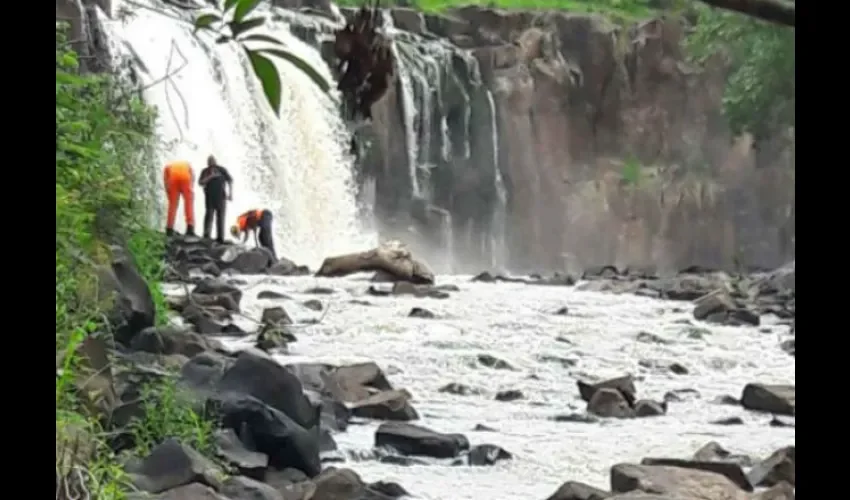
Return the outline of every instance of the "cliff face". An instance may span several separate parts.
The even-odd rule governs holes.
[[[720,112],[725,76],[721,62],[702,69],[687,64],[681,47],[685,28],[677,21],[657,19],[622,28],[594,16],[559,13],[507,12],[468,6],[445,16],[425,15],[404,8],[390,11],[400,47],[413,46],[413,56],[402,55],[399,83],[377,107],[376,122],[360,137],[368,137],[369,148],[361,160],[362,170],[376,179],[377,205],[385,220],[416,209],[415,194],[447,210],[451,218],[454,259],[462,270],[480,269],[491,263],[497,242],[500,179],[507,190],[503,265],[522,270],[563,268],[566,262],[678,268],[694,264],[721,267],[738,265],[775,266],[794,256],[794,198],[793,153],[765,168],[755,169],[752,149],[746,139],[732,140]],[[432,62],[433,71],[426,72],[424,88],[414,88],[417,109],[412,136],[404,98],[405,70],[410,76],[411,56]],[[411,169],[410,137],[424,138],[426,151],[417,151],[416,168]],[[411,185],[409,171],[426,172],[418,192]]]

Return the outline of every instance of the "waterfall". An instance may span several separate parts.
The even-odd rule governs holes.
[[[161,141],[156,168],[173,159],[190,160],[197,176],[210,153],[229,169],[234,178],[234,196],[227,208],[228,226],[241,212],[256,208],[268,208],[275,214],[274,237],[279,254],[313,267],[330,254],[359,250],[377,243],[375,235],[364,232],[358,220],[352,159],[348,153],[349,135],[332,98],[324,94],[305,74],[285,61],[275,61],[281,74],[282,90],[280,117],[274,115],[241,47],[235,43],[215,44],[215,34],[200,32],[195,35],[187,14],[162,4],[149,3],[149,8],[134,8],[128,19],[106,21],[103,25],[115,52],[135,60],[135,70],[145,88],[144,99],[158,109],[158,133]],[[258,30],[279,40],[315,68],[330,82],[334,79],[318,51],[292,36],[286,22],[269,15],[267,24]],[[195,211],[196,231],[201,231],[204,201],[201,189],[196,189]],[[177,231],[182,231],[182,216],[178,215]]]
[[[491,264],[494,270],[504,265],[507,257],[506,250],[507,202],[508,198],[501,171],[499,160],[499,133],[497,123],[496,107],[491,90],[487,90],[486,94],[491,118],[491,126],[494,167],[494,186],[497,197],[497,205],[494,210],[492,216],[491,241]]]

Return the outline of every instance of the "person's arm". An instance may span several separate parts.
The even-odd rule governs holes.
[[[200,186],[205,187],[206,185],[209,181],[209,167],[202,169],[198,183]]]
[[[242,242],[243,244],[247,242],[249,230],[245,229],[247,230],[243,231],[243,235]]]
[[[227,169],[220,166],[221,174],[224,178],[226,185],[227,192],[226,194],[228,200],[232,200],[233,188],[233,181],[232,177]]]

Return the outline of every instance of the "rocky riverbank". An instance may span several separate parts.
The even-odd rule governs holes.
[[[116,331],[114,348],[102,338],[90,337],[84,346],[87,361],[111,359],[97,374],[116,436],[138,414],[142,381],[160,378],[176,379],[182,394],[216,422],[213,456],[205,456],[173,438],[159,444],[147,456],[126,457],[125,466],[137,488],[160,499],[375,500],[418,496],[394,481],[364,481],[348,463],[369,461],[406,466],[435,467],[485,467],[517,460],[514,450],[462,434],[461,427],[446,434],[415,423],[421,416],[411,391],[393,384],[382,366],[368,362],[335,365],[313,362],[278,363],[273,357],[286,353],[287,345],[297,342],[303,322],[296,322],[283,305],[292,303],[292,298],[270,290],[257,295],[280,304],[264,308],[260,317],[251,319],[254,329],[237,326],[247,317],[241,303],[247,286],[241,275],[266,274],[272,279],[309,272],[289,261],[272,262],[263,251],[177,238],[169,242],[168,264],[177,291],[168,295],[175,314],[171,326],[155,328],[152,297],[126,260],[113,265],[113,285],[123,299],[123,327]],[[608,491],[574,481],[565,482],[548,500],[720,498],[771,500],[794,499],[795,446],[782,446],[764,460],[735,455],[711,441],[689,457],[648,457],[637,463],[612,464]],[[650,294],[675,300],[696,300],[708,320],[737,325],[745,310],[757,318],[768,313],[793,321],[793,268],[746,278],[691,269],[675,277],[661,278],[607,268],[587,271],[579,286],[622,292]],[[669,407],[694,396],[686,390],[646,395],[636,389],[642,378],[626,374],[612,379],[578,378],[575,394],[585,409],[555,418],[591,426],[624,419],[649,419],[667,414]],[[721,397],[717,404],[739,405],[748,410],[775,415],[770,426],[794,426],[795,388],[754,382],[742,385],[739,397]],[[422,305],[408,311],[413,317],[440,322],[428,304],[452,299],[463,287],[393,280],[382,272],[378,282],[361,285],[374,300],[393,293],[422,298]],[[371,450],[363,450],[355,457],[337,447],[337,440],[354,426],[378,420]],[[507,377],[518,371],[511,362],[483,353],[474,363]],[[529,286],[568,286],[576,280],[560,276],[526,278]],[[254,346],[234,353],[216,339],[230,337],[250,341]],[[439,391],[460,396],[476,394],[475,389],[457,381]],[[522,390],[506,390],[495,394],[495,400],[507,403],[524,398]],[[328,307],[316,298],[300,303],[307,310],[320,311]],[[318,297],[334,294],[334,289],[317,287],[304,293]],[[643,332],[634,342],[659,343],[665,340]],[[741,425],[740,417],[731,417],[714,425]],[[687,367],[668,365],[670,373],[687,373]],[[125,440],[116,438],[116,450],[128,448]],[[555,315],[572,315],[567,306]],[[488,277],[491,281],[516,279]]]

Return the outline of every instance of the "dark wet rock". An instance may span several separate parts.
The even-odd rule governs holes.
[[[557,310],[552,314],[556,315],[565,316],[569,314],[569,310],[568,307],[564,306]]]
[[[269,465],[277,469],[296,468],[311,477],[318,475],[321,470],[319,455],[319,433],[316,428],[317,424],[305,428],[286,414],[252,396],[233,392],[228,392],[211,396],[208,406],[210,413],[219,417],[222,427],[232,429],[247,448],[268,455]],[[318,421],[318,414],[313,420]]]
[[[710,423],[716,425],[722,425],[726,426],[735,425],[743,425],[744,423],[743,418],[736,416],[732,416],[711,421]]]
[[[578,482],[572,481],[568,481],[558,488],[547,500],[603,500],[610,497],[612,493]]]
[[[403,455],[416,456],[426,456],[436,458],[454,458],[464,451],[469,450],[469,443],[466,437],[460,434],[443,434],[421,426],[400,422],[385,422],[377,430],[375,436],[375,447],[388,447]]]
[[[770,488],[755,495],[751,500],[795,500],[795,487],[787,482],[782,482]]]
[[[267,300],[272,299],[289,300],[292,298],[285,294],[279,292],[268,290],[263,290],[258,293],[257,298],[259,299],[263,299]]]
[[[151,495],[144,493],[132,493],[127,496],[127,500],[233,500],[218,493],[212,488],[200,483],[194,483],[174,488],[157,495]]]
[[[398,498],[404,496],[410,496],[410,493],[403,487],[397,483],[385,481],[376,481],[368,485],[368,488],[373,491],[391,498]]]
[[[233,303],[237,304],[237,306],[241,303],[242,293],[240,289],[235,286],[222,279],[208,278],[198,283],[192,291],[192,295],[200,294],[198,295],[218,296],[225,295],[229,296]]]
[[[684,375],[689,373],[688,369],[679,363],[671,363],[655,360],[639,360],[638,365],[642,367],[656,372],[663,373],[669,372],[678,375]]]
[[[669,365],[669,370],[673,373],[679,375],[684,375],[689,373],[688,369],[682,365],[674,362]]]
[[[205,392],[212,391],[217,385],[224,373],[234,361],[233,359],[220,353],[212,352],[202,352],[192,358],[185,364],[181,368],[180,380],[185,383],[189,387],[198,391]]]
[[[595,391],[587,405],[588,412],[601,417],[626,418],[634,416],[634,412],[621,391],[613,388],[604,387]]]
[[[258,480],[243,476],[231,476],[222,485],[221,493],[225,495],[232,500],[284,500],[284,497],[273,487]]]
[[[321,311],[325,308],[322,302],[316,299],[311,299],[303,302],[302,305],[308,309],[315,311]]]
[[[716,397],[713,401],[714,403],[719,404],[728,405],[732,405],[736,406],[741,404],[740,400],[730,395],[723,395]]]
[[[452,463],[452,465],[487,466],[493,465],[502,460],[510,460],[514,457],[511,453],[498,446],[489,444],[475,445],[466,453]]]
[[[317,500],[389,500],[395,497],[386,494],[366,483],[362,479],[354,470],[329,467],[319,476],[313,480],[315,491],[312,496],[308,497]]]
[[[253,275],[254,274],[265,274],[268,269],[273,265],[274,259],[269,251],[263,248],[251,248],[240,252],[231,260],[227,262],[222,259],[222,268],[231,270],[239,274]]]
[[[617,464],[612,467],[610,473],[611,489],[613,493],[645,492],[660,495],[668,495],[674,498],[744,500],[748,499],[748,494],[732,481],[723,475],[717,473],[682,467],[660,466],[625,464]]]
[[[476,424],[476,425],[473,430],[475,431],[488,432],[497,432],[497,430],[491,427],[481,424]]]
[[[486,367],[499,370],[515,370],[510,364],[505,361],[488,354],[479,354],[477,357],[477,362]]]
[[[658,416],[666,414],[667,408],[667,404],[664,402],[659,402],[648,400],[637,400],[634,405],[634,415],[638,417],[643,417]]]
[[[426,309],[418,307],[413,307],[407,316],[410,317],[425,319],[432,319],[436,317],[434,313]]]
[[[662,345],[671,344],[672,342],[666,339],[655,334],[647,332],[639,332],[636,337],[636,340],[640,342],[647,343],[661,344]]]
[[[605,388],[609,389],[613,389],[621,393],[622,396],[629,406],[633,405],[636,398],[636,390],[633,378],[631,374],[595,383],[588,383],[581,380],[577,380],[577,384],[580,396],[584,401],[589,403],[595,393],[601,389]]]
[[[319,295],[330,295],[336,293],[334,289],[327,287],[322,287],[318,286],[314,287],[304,290],[302,293],[306,294]]]
[[[795,427],[795,422],[787,421],[776,416],[773,416],[769,424],[772,427]]]
[[[293,321],[284,308],[280,306],[276,306],[271,308],[267,308],[263,310],[261,318],[262,323],[274,326],[293,324]]]
[[[235,430],[229,429],[220,429],[215,432],[215,437],[216,454],[228,464],[235,468],[241,473],[254,479],[263,480],[268,465],[268,456],[262,453],[248,450],[236,434]]]
[[[754,383],[750,383],[744,387],[740,401],[743,407],[750,410],[772,413],[778,415],[795,416],[795,386],[791,385],[771,385]]]
[[[371,362],[337,367],[328,365],[308,364],[288,365],[287,369],[302,381],[305,386],[331,400],[343,403],[350,416],[383,420],[396,420],[405,421],[418,419],[418,414],[410,403],[411,396],[409,392],[395,389],[390,383],[381,369],[377,364]]]
[[[300,470],[292,468],[288,468],[283,470],[273,469],[267,470],[264,477],[263,482],[273,487],[278,491],[282,492],[286,491],[289,486],[296,484],[309,484],[309,477]],[[287,500],[293,497],[291,495],[283,497]],[[292,488],[288,488],[292,494]],[[295,497],[300,499],[302,497]]]
[[[783,341],[780,345],[780,348],[787,353],[795,357],[796,348],[795,350],[795,338],[794,338]]]
[[[524,395],[521,391],[517,390],[504,390],[506,391],[501,391],[496,394],[494,399],[498,401],[507,402],[523,399]]]
[[[458,395],[463,396],[480,394],[480,390],[474,389],[467,386],[463,384],[453,382],[445,385],[438,389],[438,392],[442,393],[446,393]]]
[[[120,253],[113,261],[109,268],[104,267],[97,270],[100,278],[98,282],[100,297],[112,300],[113,307],[107,316],[113,328],[113,336],[116,341],[128,346],[135,335],[144,329],[154,326],[156,317],[156,305],[147,283],[131,260],[126,256]]]
[[[665,393],[663,399],[666,402],[681,402],[696,399],[700,397],[700,393],[696,390],[687,388],[685,389],[678,389]]]
[[[218,384],[218,390],[222,392],[232,392],[251,396],[288,416],[303,428],[313,428],[317,423],[317,410],[305,394],[298,378],[270,357],[259,351],[244,350],[238,354],[234,363],[226,370]]]
[[[269,267],[266,272],[270,275],[279,276],[305,276],[310,274],[310,270],[307,266],[299,265],[288,259],[284,258],[279,258],[278,261]]]
[[[683,459],[667,458],[644,458],[640,464],[644,466],[659,466],[681,468],[710,472],[724,476],[740,488],[746,491],[752,492],[753,488],[742,469],[738,464],[730,462],[714,461],[700,461]]]
[[[545,277],[538,275],[532,275],[527,278],[511,277],[503,275],[494,275],[489,272],[483,272],[471,278],[473,282],[492,283],[500,282],[515,283],[521,283],[529,285],[567,286],[573,286],[576,282],[575,276],[556,272],[553,276]]]
[[[160,493],[175,488],[193,483],[199,483],[219,489],[222,472],[209,460],[196,451],[182,444],[175,439],[170,438],[154,448],[148,456],[143,459],[138,474],[133,476],[133,482],[138,489],[151,493]]]
[[[167,327],[151,327],[143,330],[133,338],[130,344],[130,349],[156,354],[179,354],[190,358],[204,351],[219,349],[224,349],[219,342],[203,337],[196,333],[177,327],[165,326]]]
[[[600,419],[596,416],[591,414],[585,413],[570,413],[572,414],[557,415],[553,417],[553,420],[557,422],[589,423],[598,423]]]
[[[759,462],[753,466],[748,475],[749,481],[753,486],[766,487],[774,486],[784,481],[793,486],[796,484],[795,476],[796,460],[795,446],[788,446],[777,450],[764,460]]]

